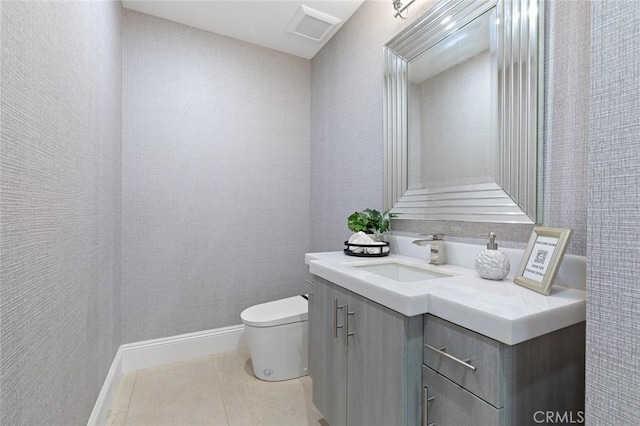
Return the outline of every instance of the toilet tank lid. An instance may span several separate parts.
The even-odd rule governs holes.
[[[295,296],[288,298],[282,299],[253,306],[246,309],[241,313],[241,318],[244,324],[256,327],[268,327],[304,321],[308,320],[308,301],[302,296]]]

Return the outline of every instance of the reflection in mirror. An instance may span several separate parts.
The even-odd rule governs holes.
[[[495,26],[490,25],[496,18],[495,8],[442,40],[409,62],[408,73],[409,132],[408,137],[408,189],[440,188],[455,185],[495,182],[495,158],[497,105],[496,100],[497,86]]]
[[[538,77],[542,66],[539,56],[539,20],[536,0],[441,0],[428,13],[385,45],[385,208],[397,214],[398,218],[535,224],[541,220],[537,186],[539,163],[538,127],[542,123],[538,106],[541,90]]]

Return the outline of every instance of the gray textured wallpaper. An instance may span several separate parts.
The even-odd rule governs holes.
[[[563,228],[572,228],[574,232],[567,250],[570,253],[585,256],[587,243],[587,171],[589,116],[589,98],[590,2],[582,0],[578,1],[545,1],[546,15],[546,39],[545,58],[547,62],[545,80],[544,184],[543,191],[544,225]]]
[[[587,425],[636,425],[640,416],[640,243],[640,67],[640,2],[632,1],[610,2],[595,1],[592,8],[591,85],[589,143],[589,168],[587,350]]]
[[[251,305],[301,293],[305,288],[304,253],[309,250],[309,123],[310,61],[125,9],[123,40],[123,217],[122,327],[124,343],[239,324],[241,311]]]
[[[422,145],[417,151],[425,155],[425,161],[421,161],[421,180],[416,188],[430,188],[486,182],[495,183],[494,127],[492,119],[496,113],[489,107],[492,91],[498,85],[492,81],[490,49],[488,49],[420,83],[420,118],[408,124],[421,127],[421,134],[419,138],[408,142],[411,153],[413,143]],[[449,117],[457,117],[453,122]]]
[[[350,235],[346,225],[346,219],[352,212],[369,207],[382,210],[383,170],[383,74],[383,45],[424,12],[433,2],[421,2],[411,7],[410,19],[394,19],[391,2],[365,1],[350,19],[311,61],[311,251],[331,251],[344,249],[343,243]]]
[[[121,141],[121,7],[119,2],[2,2],[0,6],[1,47],[0,94],[0,420],[1,425],[80,425],[86,423],[120,342],[119,304]]]
[[[416,8],[412,7],[407,20],[394,19],[390,2],[365,1],[355,14],[312,61],[311,152],[311,244],[314,251],[342,249],[342,243],[350,234],[346,226],[346,218],[351,212],[369,207],[381,209],[383,193],[383,151],[382,46],[429,8],[430,2],[422,3]],[[544,160],[546,169],[543,181],[544,211],[544,224],[548,226],[569,227],[575,230],[567,252],[586,255],[586,215],[587,207],[586,166],[587,156],[589,65],[589,2],[558,1],[546,3],[546,111]],[[532,226],[481,224],[446,221],[395,220],[391,230],[413,233],[445,232],[451,240],[481,242],[473,236],[495,229],[503,246],[521,247],[528,241]]]

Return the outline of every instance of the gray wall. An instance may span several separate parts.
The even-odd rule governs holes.
[[[587,424],[624,425],[638,424],[640,413],[640,313],[640,288],[638,281],[640,274],[640,175],[640,42],[640,2],[608,2],[594,1],[593,6],[593,36],[592,41],[589,152],[589,192],[587,340]]]
[[[382,204],[383,129],[382,124],[382,46],[428,8],[430,4],[424,3],[410,11],[410,17],[405,21],[393,18],[390,2],[366,1],[312,62],[311,149],[311,222],[312,250],[318,251],[342,249],[342,243],[350,234],[346,226],[346,218],[351,212],[369,207],[380,209]],[[542,182],[544,201],[544,225],[574,228],[574,233],[568,251],[575,254],[586,255],[586,217],[587,199],[586,174],[588,115],[589,2],[560,1],[546,3],[546,110],[544,158],[546,173]],[[473,224],[464,222],[394,220],[391,230],[412,233],[445,232],[451,240],[481,242],[469,236],[497,229],[501,245],[522,247],[531,234],[531,226]]]
[[[426,10],[433,2],[417,2],[411,8],[410,19],[394,19],[391,2],[366,0],[339,31],[311,61],[311,251],[331,251],[344,249],[343,243],[350,235],[346,225],[346,218],[355,211],[369,208],[382,209],[383,167],[383,155],[382,48],[387,41]]]
[[[309,248],[309,61],[125,9],[123,40],[123,144],[122,309],[123,343],[238,324],[240,311],[251,305],[304,292],[304,254]]]
[[[543,192],[544,218],[544,225],[574,229],[568,252],[585,257],[587,245],[587,172],[589,117],[589,90],[590,86],[589,67],[591,30],[590,13],[590,2],[585,0],[577,1],[545,1],[546,16],[545,83],[544,163],[545,167]]]
[[[2,62],[0,78],[0,394],[0,425],[78,425],[86,423],[120,342],[119,301],[120,281],[121,86],[121,7],[119,2],[2,2],[0,8]]]
[[[421,153],[429,160],[421,161],[421,185],[416,188],[431,188],[474,183],[495,182],[494,125],[496,115],[491,105],[492,94],[497,86],[492,80],[491,53],[488,49],[420,83],[420,108],[421,138],[416,143],[421,143]],[[409,122],[410,127],[417,124]]]

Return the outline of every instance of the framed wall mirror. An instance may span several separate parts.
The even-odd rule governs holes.
[[[395,213],[399,219],[415,219],[532,224],[542,222],[539,182],[541,177],[543,56],[540,11],[537,0],[443,0],[436,4],[421,18],[390,41],[384,48],[385,122],[385,209]]]

